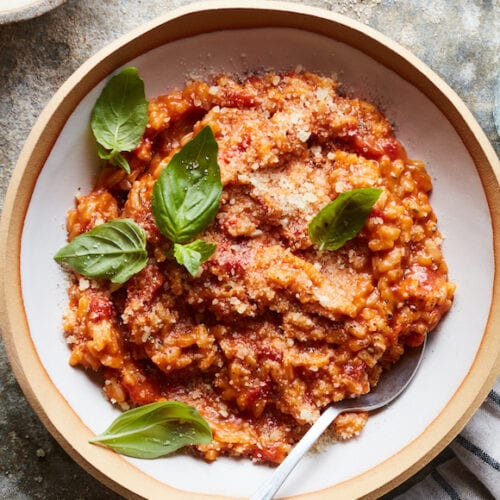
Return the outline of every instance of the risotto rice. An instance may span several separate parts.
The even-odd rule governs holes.
[[[279,463],[328,404],[369,392],[384,371],[402,355],[406,346],[419,345],[450,307],[455,287],[448,280],[436,218],[428,199],[432,184],[423,162],[409,159],[386,118],[372,104],[340,95],[333,79],[305,72],[252,76],[242,80],[222,74],[210,83],[195,80],[184,87],[149,101],[149,123],[140,146],[127,156],[132,173],[107,165],[91,193],[77,196],[76,207],[67,214],[69,240],[97,225],[116,218],[132,218],[147,231],[149,261],[146,267],[121,287],[73,273],[64,327],[71,350],[70,364],[101,372],[106,396],[123,409],[160,400],[177,400],[193,405],[208,422],[214,434],[213,443],[193,447],[209,461],[222,454]],[[168,243],[158,230],[151,213],[151,189],[166,161],[207,124],[211,126],[218,143],[223,192],[217,218],[200,237],[217,245],[217,250],[194,277],[168,257]],[[314,215],[342,192],[362,187],[377,187],[383,190],[362,231],[338,251],[320,251],[308,237],[308,224]],[[366,423],[366,413],[342,415],[334,424],[335,437],[344,439],[356,435]]]

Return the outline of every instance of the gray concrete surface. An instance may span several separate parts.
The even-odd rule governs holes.
[[[119,36],[173,7],[189,4],[190,0],[69,0],[60,7],[40,17],[14,24],[0,26],[0,208],[17,157],[30,130],[43,107],[63,82],[90,56]],[[500,31],[500,3],[495,0],[309,0],[301,2],[341,13],[372,26],[410,49],[446,81],[463,99],[477,119],[499,154],[500,139],[494,125],[493,110],[495,82],[499,75]],[[71,460],[41,424],[26,401],[15,380],[0,340],[0,499],[113,499],[119,497],[101,485]],[[397,489],[403,493],[410,482]],[[450,452],[446,451],[436,460],[441,460]]]

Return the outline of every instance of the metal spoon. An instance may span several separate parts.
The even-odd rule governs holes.
[[[300,460],[337,416],[346,411],[371,411],[387,405],[400,395],[407,387],[418,369],[424,352],[426,341],[421,346],[407,350],[401,361],[397,362],[388,372],[383,375],[375,388],[370,392],[358,398],[345,400],[328,407],[292,450],[285,460],[280,464],[269,479],[265,482],[251,495],[250,500],[270,500],[278,490]]]

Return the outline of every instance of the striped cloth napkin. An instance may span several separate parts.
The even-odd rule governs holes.
[[[500,499],[500,380],[499,378],[483,404],[457,438],[437,457],[419,473],[384,498],[398,500],[447,500]]]

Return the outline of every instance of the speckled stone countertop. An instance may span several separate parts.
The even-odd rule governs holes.
[[[0,203],[1,207],[14,165],[31,128],[44,106],[64,81],[88,58],[117,37],[172,8],[192,3],[188,0],[69,0],[56,9],[37,18],[15,24],[0,25]],[[387,35],[412,51],[438,74],[456,91],[473,113],[498,153],[500,149],[500,142],[493,117],[495,85],[499,74],[500,36],[500,4],[498,0],[307,0],[301,2],[341,13],[364,23]],[[12,373],[0,339],[0,499],[107,499],[120,497],[104,487],[72,461],[41,424],[25,399]],[[396,490],[402,494],[414,478]],[[446,449],[436,460],[441,460],[448,454]],[[479,490],[476,498],[483,498]]]

